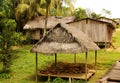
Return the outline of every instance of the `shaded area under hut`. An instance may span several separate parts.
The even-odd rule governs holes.
[[[87,65],[88,53],[86,52],[91,51],[95,51],[95,64],[96,66],[97,58],[97,50],[99,50],[99,47],[89,38],[82,32],[78,30],[72,26],[70,26],[66,24],[58,24],[53,28],[40,40],[39,41],[37,44],[35,44],[31,50],[31,52],[37,53],[36,54],[36,83],[37,81],[37,75],[45,76],[58,77],[65,77],[70,79],[73,78],[85,79],[87,82],[87,79],[92,75],[89,75],[88,64]],[[57,65],[60,65],[58,64],[57,63],[57,54],[74,54],[74,56],[75,58],[77,53],[82,53],[84,52],[85,54],[86,59],[85,57],[86,64],[85,62],[84,66],[85,66],[84,68],[85,72],[84,70],[84,75],[80,73],[81,74],[77,73],[79,74],[73,73],[75,74],[68,73],[64,74],[60,73],[41,73],[39,70],[38,72],[38,68],[37,64],[38,66],[37,55],[38,53],[45,54],[50,54],[55,55],[55,64],[54,64],[57,70]],[[72,81],[70,80],[69,80],[69,83]]]

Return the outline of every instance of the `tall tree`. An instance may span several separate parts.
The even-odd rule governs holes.
[[[15,13],[16,21],[18,25],[17,28],[18,26],[18,31],[22,31],[22,28],[27,21],[35,17],[36,16],[45,15],[45,12],[48,12],[44,10],[46,10],[46,6],[48,1],[50,2],[49,11],[51,11],[47,13],[50,15],[61,16],[62,14],[62,17],[64,13],[62,13],[63,4],[64,2],[64,6],[66,6],[71,13],[72,14],[74,9],[73,2],[75,2],[75,0],[15,0],[15,7],[14,5],[15,9]]]
[[[65,7],[69,9],[66,11],[69,11],[72,15],[74,11],[74,4],[76,0],[51,0],[50,9],[50,13],[53,15],[63,16],[64,14],[63,10],[64,12],[63,8]]]
[[[46,0],[46,13],[45,18],[46,16],[45,21],[45,25],[44,32],[44,36],[45,36],[47,32],[46,31],[47,25],[48,15],[49,7],[51,0]]]
[[[20,36],[21,34],[15,32],[16,24],[15,20],[12,18],[14,18],[12,14],[15,12],[13,11],[12,10],[13,6],[12,4],[13,0],[2,0],[2,3],[0,0],[0,5],[1,3],[0,8],[0,60],[3,64],[3,72],[5,73],[9,73],[10,69],[10,66],[12,62],[14,53],[12,47],[12,46],[17,44],[19,42],[20,38]]]
[[[16,6],[15,9],[15,13],[16,21],[18,25],[17,28],[18,26],[18,31],[22,31],[22,28],[26,22],[36,16],[43,15],[45,15],[45,9],[42,9],[40,6],[41,1],[44,1],[42,0],[19,0],[19,2],[17,1],[15,2]]]

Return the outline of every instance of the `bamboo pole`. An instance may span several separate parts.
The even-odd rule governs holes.
[[[38,55],[36,51],[36,83],[37,83],[38,79],[37,75],[38,67]]]
[[[72,83],[71,78],[70,76],[69,79],[69,83]]]
[[[55,67],[57,67],[57,53],[55,53]]]
[[[95,63],[94,67],[95,65],[95,69],[96,71],[97,59],[97,51],[95,51]]]
[[[74,62],[76,65],[76,52],[74,55]]]
[[[85,57],[85,77],[86,83],[87,83],[87,66],[88,56],[88,52],[86,52],[85,55],[86,59]]]

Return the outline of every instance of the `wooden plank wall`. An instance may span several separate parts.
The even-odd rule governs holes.
[[[81,20],[83,21],[79,21],[71,23],[68,25],[77,26],[75,27],[79,29],[77,30],[82,30],[86,35],[87,33],[87,36],[91,38],[94,42],[110,42],[111,40],[112,35],[112,31],[110,29],[109,34],[107,30],[110,28],[106,23],[96,21],[88,20]]]

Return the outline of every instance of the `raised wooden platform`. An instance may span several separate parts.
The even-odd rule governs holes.
[[[110,70],[106,72],[104,76],[102,76],[98,82],[95,83],[120,83],[120,61],[118,61],[109,69]]]
[[[53,77],[57,77],[66,78],[70,78],[81,79],[86,80],[86,76],[85,73],[79,74],[75,74],[63,73],[55,74],[51,73],[47,74],[38,73],[38,75],[42,76]],[[88,81],[91,77],[92,76],[95,74],[95,70],[89,70],[87,74],[87,79]]]

